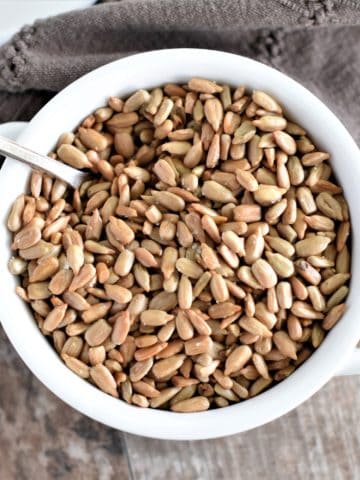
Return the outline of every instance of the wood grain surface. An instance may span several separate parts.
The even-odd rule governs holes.
[[[246,433],[215,440],[191,442],[176,442],[148,439],[119,432],[88,419],[66,405],[47,390],[29,371],[17,355],[0,327],[0,480],[128,480],[334,480],[360,480],[360,377],[335,378],[311,399],[289,414],[265,426]]]

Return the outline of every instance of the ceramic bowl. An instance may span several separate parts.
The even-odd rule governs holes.
[[[0,248],[0,315],[2,324],[10,340],[23,360],[35,375],[54,393],[68,404],[91,418],[117,429],[140,435],[165,439],[198,439],[213,438],[242,432],[264,424],[286,413],[306,400],[335,375],[341,373],[360,373],[360,355],[355,346],[360,338],[360,322],[358,317],[360,309],[360,258],[359,254],[360,222],[355,221],[360,217],[360,152],[351,136],[340,121],[319,99],[298,83],[280,72],[247,58],[217,51],[189,49],[174,49],[157,51],[131,56],[106,65],[80,78],[57,95],[31,120],[19,138],[19,142],[42,153],[50,151],[61,133],[75,128],[80,120],[105,103],[109,95],[125,95],[139,88],[149,88],[169,82],[185,82],[192,76],[204,77],[236,86],[241,85],[269,92],[285,106],[287,114],[306,129],[320,148],[330,152],[332,165],[349,204],[352,220],[352,278],[347,311],[339,323],[330,331],[325,340],[312,356],[287,379],[256,397],[232,406],[199,413],[184,414],[135,407],[108,395],[78,377],[67,368],[38,329],[27,306],[15,294],[16,279],[8,272],[7,264],[10,254],[10,236],[5,227],[6,219],[13,200],[27,189],[30,169],[15,161],[7,160],[0,172],[0,203],[1,207]]]

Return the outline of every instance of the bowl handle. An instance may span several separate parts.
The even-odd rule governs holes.
[[[349,375],[353,375],[360,374],[360,348],[355,348],[352,354],[348,360],[343,366],[337,374],[337,376]]]

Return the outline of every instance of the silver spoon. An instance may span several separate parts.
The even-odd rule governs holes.
[[[73,168],[61,162],[41,154],[35,152],[7,138],[0,136],[0,154],[7,156],[29,165],[36,170],[40,170],[67,183],[75,189],[79,187],[88,177],[88,173]]]

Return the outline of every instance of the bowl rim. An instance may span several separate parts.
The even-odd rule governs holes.
[[[360,337],[360,322],[354,322],[355,312],[360,306],[360,298],[356,297],[353,283],[359,284],[358,275],[360,274],[358,248],[353,241],[352,252],[352,285],[347,301],[349,306],[342,320],[329,333],[324,342],[301,367],[285,380],[256,397],[229,407],[185,415],[167,411],[143,409],[129,405],[102,392],[70,371],[59,359],[58,355],[46,341],[36,326],[39,338],[34,340],[39,345],[42,338],[41,354],[34,354],[27,339],[20,335],[15,316],[8,311],[2,317],[2,324],[9,339],[27,366],[44,385],[65,402],[82,413],[106,425],[131,433],[154,438],[181,440],[214,438],[246,431],[269,422],[293,409],[306,400],[327,382],[349,358]],[[104,82],[105,77],[119,70],[131,72],[151,63],[172,64],[175,56],[178,63],[208,62],[213,70],[220,64],[262,72],[264,76],[277,81],[286,89],[303,97],[301,110],[312,105],[320,122],[326,122],[336,132],[347,155],[360,157],[360,150],[340,120],[312,93],[290,77],[266,65],[246,57],[214,50],[182,48],[152,51],[125,57],[100,67],[77,79],[58,94],[36,114],[19,138],[20,142],[31,147],[36,131],[53,116],[62,111],[63,103],[68,104],[70,99],[76,100],[79,91],[90,89],[93,84]],[[14,167],[7,160],[0,172],[0,192]],[[354,202],[349,205],[352,218],[360,212],[360,207]],[[8,243],[6,228],[3,223],[1,231],[1,245]],[[9,303],[5,293],[0,290],[0,301],[2,305]],[[360,168],[354,165],[354,176],[360,177]],[[352,235],[360,236],[356,224]],[[17,305],[18,312],[26,310]],[[29,336],[34,333],[28,329]],[[10,276],[2,272],[5,278]],[[32,318],[28,311],[27,317]],[[61,382],[57,379],[60,374]]]

